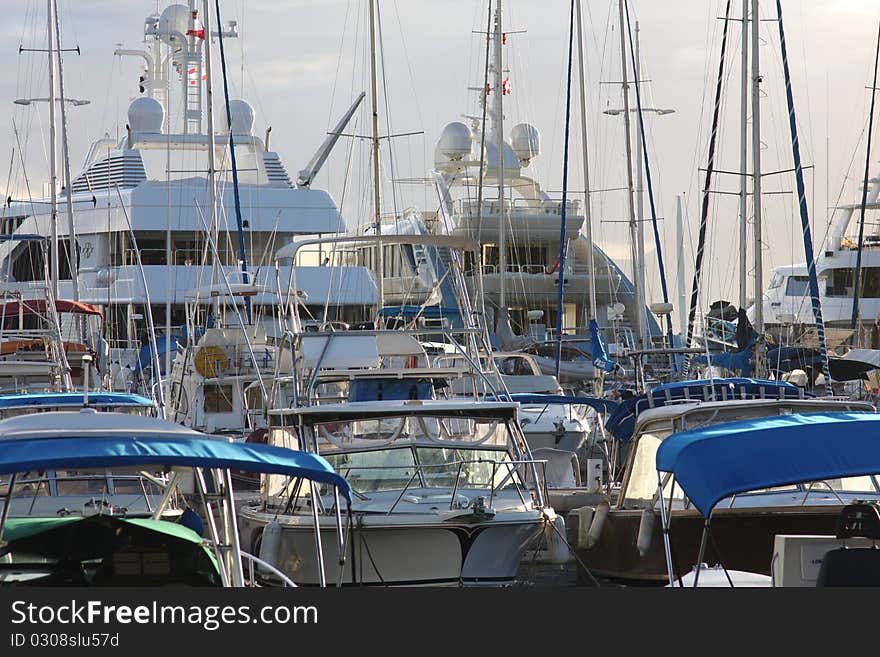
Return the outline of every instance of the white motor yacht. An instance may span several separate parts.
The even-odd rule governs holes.
[[[346,585],[503,585],[512,583],[527,548],[555,518],[551,509],[542,508],[542,490],[527,487],[528,480],[534,482],[539,465],[532,461],[517,423],[517,404],[506,402],[477,402],[406,400],[321,405],[272,411],[268,443],[319,453],[351,484],[353,493],[344,532],[348,537],[343,567],[331,546],[325,550],[324,566],[328,580]],[[319,564],[303,555],[312,543],[313,507],[317,507],[321,533],[329,537],[337,530],[333,513],[340,502],[326,491],[272,476],[263,478],[262,499],[240,508],[238,518],[245,547],[299,583],[318,583]]]

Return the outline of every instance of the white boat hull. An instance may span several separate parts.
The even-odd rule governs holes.
[[[339,581],[345,585],[413,586],[500,586],[512,583],[527,546],[543,531],[544,524],[540,512],[499,513],[489,520],[478,521],[469,513],[443,521],[435,515],[415,514],[357,514],[353,521],[345,551],[345,563],[340,570],[337,532],[334,517],[321,517],[321,535],[327,584],[332,586]],[[282,525],[277,554],[261,555],[299,585],[318,585],[320,581],[315,552],[315,536],[310,515],[279,516],[244,506],[238,515],[244,548],[259,553],[263,528],[274,519]]]

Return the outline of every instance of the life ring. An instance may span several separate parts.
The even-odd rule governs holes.
[[[206,346],[201,348],[195,353],[194,364],[196,370],[202,377],[207,379],[216,378],[228,367],[229,362],[224,349],[218,346]]]

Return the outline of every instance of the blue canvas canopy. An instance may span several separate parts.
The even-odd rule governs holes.
[[[623,400],[606,421],[606,429],[616,438],[620,440],[631,439],[638,413],[650,408],[664,406],[667,402],[684,400],[705,401],[720,401],[736,398],[798,398],[803,395],[809,397],[813,396],[801,392],[798,387],[788,382],[738,377],[731,377],[677,382],[659,385],[654,388],[648,393]]]
[[[868,412],[828,412],[765,417],[714,425],[671,435],[662,442],[656,454],[657,471],[674,473],[677,484],[706,518],[719,501],[732,495],[764,488],[827,479],[880,473],[880,414]]]
[[[35,393],[0,395],[0,408],[78,406],[84,405],[84,396],[82,392],[48,392],[44,393]],[[88,398],[88,406],[112,406],[116,407],[127,406],[144,407],[149,408],[155,406],[151,400],[139,395],[127,393],[101,392],[90,392]]]
[[[57,469],[112,468],[154,465],[230,469],[256,473],[285,475],[304,478],[336,486],[345,497],[350,500],[350,486],[321,456],[270,445],[229,441],[199,433],[165,420],[112,413],[75,413],[65,412],[16,417],[0,422],[0,474],[7,474]]]

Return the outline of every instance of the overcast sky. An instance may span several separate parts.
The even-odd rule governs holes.
[[[357,93],[368,90],[366,0],[221,0],[222,19],[237,19],[240,39],[227,42],[232,93],[254,104],[258,136],[271,124],[271,143],[294,178]],[[880,5],[876,0],[786,0],[782,2],[802,151],[815,244],[822,244],[830,214],[827,209],[844,189],[844,202],[854,199],[862,175],[871,78]],[[476,110],[476,97],[467,87],[480,84],[483,42],[472,31],[486,29],[486,0],[379,0],[384,51],[383,133],[424,132],[393,140],[394,195],[387,151],[384,158],[386,201],[434,211],[437,199],[427,187],[405,179],[423,178],[431,167],[435,141],[446,124]],[[644,107],[674,108],[675,114],[646,117],[650,161],[670,288],[674,295],[678,259],[675,232],[675,195],[684,194],[687,222],[685,261],[693,262],[703,176],[723,23],[725,0],[630,0],[630,11],[640,30]],[[134,49],[143,41],[143,19],[167,4],[136,0],[60,0],[64,47],[79,47],[82,55],[64,54],[66,95],[92,101],[70,111],[70,158],[75,175],[92,139],[124,130],[126,106],[136,95],[140,61],[112,56],[119,43]],[[542,154],[528,170],[549,190],[561,190],[569,0],[504,0],[504,28],[511,33],[504,48],[513,91],[506,101],[506,126],[528,121],[542,132]],[[17,108],[12,99],[46,95],[45,54],[18,53],[18,47],[45,47],[45,0],[0,0],[3,13],[0,88],[0,173],[4,186],[15,139],[11,120],[19,127],[31,189],[47,179],[45,107]],[[621,105],[620,69],[616,0],[585,0],[591,187],[607,191],[625,185],[623,120],[601,112]],[[778,171],[792,167],[776,22],[761,22],[763,171]],[[370,216],[368,142],[342,140],[314,185],[329,189],[352,225]],[[712,195],[706,301],[721,296],[735,300],[737,197]],[[765,197],[765,279],[771,267],[804,259],[799,218],[792,193]],[[717,168],[734,171],[739,168],[739,22],[731,23]],[[614,257],[627,264],[624,195],[619,191],[594,192],[595,238]],[[583,190],[579,124],[572,120],[569,189]],[[767,177],[765,191],[794,191],[793,176]],[[661,299],[655,259],[648,260],[649,300]],[[722,175],[712,187],[736,192],[739,179]],[[368,133],[367,103],[351,131]],[[9,178],[13,194],[21,184],[21,166],[16,162]],[[776,18],[775,2],[762,1],[761,18]],[[876,144],[872,175],[877,175],[880,144]],[[732,17],[740,17],[741,0],[733,0]]]

